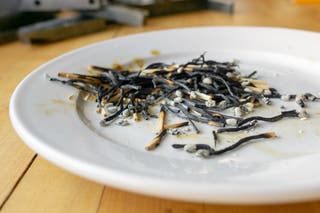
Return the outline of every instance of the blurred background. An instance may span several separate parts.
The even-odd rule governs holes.
[[[237,0],[0,0],[0,44],[2,44],[17,40],[31,44],[52,42],[104,30],[110,23],[114,23],[130,25],[139,27],[145,25],[150,17],[167,15],[179,13],[183,13],[200,10],[212,10],[233,15],[231,14],[239,12],[234,7],[238,4]],[[292,4],[319,4],[320,0],[279,0],[279,2],[288,1]],[[275,1],[269,1],[267,0],[265,6],[267,10],[269,5],[271,11]],[[243,0],[239,3],[243,4]]]
[[[0,166],[2,170],[0,174],[0,212],[65,212],[67,208],[69,212],[187,212],[253,212],[319,212],[320,206],[319,201],[271,206],[236,206],[199,204],[161,199],[140,195],[119,190],[83,179],[65,171],[51,164],[25,146],[12,128],[8,114],[9,102],[12,93],[20,81],[26,77],[31,71],[50,60],[64,53],[89,44],[128,35],[158,30],[186,27],[211,26],[264,26],[292,28],[320,32],[320,0],[112,0],[0,0],[0,86],[0,111],[1,117],[0,136]],[[33,95],[29,93],[31,101]]]
[[[167,15],[202,10],[212,10],[231,15],[238,12],[234,6],[238,4],[237,0],[0,0],[0,44],[8,43],[12,41],[19,40],[25,43],[36,44],[56,41],[104,30],[110,23],[115,23],[135,26],[139,27],[145,25],[150,17]],[[288,1],[292,4],[319,4],[320,0],[278,0],[278,2]],[[264,4],[267,10],[269,6],[271,11],[275,1],[268,1]],[[243,4],[243,1],[239,3]]]
[[[55,41],[103,30],[109,22],[138,26],[144,26],[148,17],[206,9],[212,9],[228,13],[233,13],[233,2],[226,0],[115,0],[111,1],[105,0],[10,0],[0,0],[0,27],[1,31],[0,38],[0,43],[5,43],[19,39],[20,40],[27,43],[42,43]]]

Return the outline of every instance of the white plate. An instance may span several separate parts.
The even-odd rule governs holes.
[[[196,57],[205,51],[207,58],[219,60],[239,59],[241,71],[248,72],[257,69],[261,78],[268,79],[269,83],[283,93],[294,93],[311,92],[319,94],[320,88],[320,34],[311,32],[285,29],[249,27],[209,27],[172,30],[148,33],[119,38],[91,45],[71,52],[51,61],[35,70],[21,82],[13,94],[10,105],[10,115],[15,129],[28,146],[53,163],[81,176],[109,185],[128,190],[156,196],[193,201],[231,203],[276,203],[320,198],[320,171],[318,163],[320,159],[320,103],[309,104],[308,109],[312,117],[308,120],[289,119],[273,124],[263,124],[254,132],[275,131],[280,137],[276,139],[259,141],[243,147],[237,151],[209,159],[199,159],[185,152],[171,149],[171,144],[175,141],[183,141],[170,135],[157,150],[150,152],[145,151],[144,147],[154,136],[157,120],[142,122],[125,127],[112,126],[103,128],[99,126],[99,116],[94,113],[95,105],[84,103],[80,100],[70,101],[67,97],[72,94],[77,94],[75,89],[45,80],[45,73],[54,76],[60,71],[85,73],[88,65],[92,64],[110,67],[115,61],[127,65],[136,57],[143,58],[146,64],[157,61],[172,62],[184,62]],[[187,142],[210,142],[210,128],[201,127],[203,134],[183,139]],[[269,108],[264,108],[258,112],[267,115],[278,114],[280,103],[276,103]],[[234,140],[238,137],[226,135],[223,140]],[[155,56],[150,53],[151,49],[160,51],[160,55]],[[296,106],[284,102],[288,109]]]

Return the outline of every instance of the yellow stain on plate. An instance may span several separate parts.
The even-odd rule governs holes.
[[[101,72],[91,69],[89,69],[85,72],[88,74],[94,76],[100,76],[100,74]]]
[[[122,65],[118,63],[113,63],[112,65],[112,69],[119,70],[117,71],[122,71],[123,69]]]
[[[52,103],[55,104],[68,106],[75,107],[75,103],[69,102],[64,100],[58,99],[52,99]]]
[[[296,157],[304,155],[303,153],[297,153],[295,152],[291,153],[281,152],[270,147],[265,144],[261,143],[256,143],[251,145],[256,149],[263,153],[273,157],[280,158]]]
[[[139,68],[143,68],[145,62],[143,58],[142,58],[137,57],[133,59],[133,61]]]
[[[239,141],[241,138],[248,137],[250,134],[246,132],[242,132],[230,133],[227,132],[225,133],[218,134],[218,142],[221,143],[226,143],[224,142],[233,143]]]
[[[46,108],[48,109],[44,109],[43,112],[45,115],[50,116],[60,111],[55,108]]]
[[[145,60],[144,59],[139,57],[136,57],[132,59],[129,63],[125,64],[122,66],[122,70],[125,69],[131,72],[135,72],[143,68],[144,64],[145,64]]]
[[[160,55],[160,51],[156,49],[151,49],[153,50],[150,50],[151,55],[155,56],[159,56]]]
[[[196,143],[205,144],[212,144],[212,141],[213,139],[207,135],[206,135],[202,133],[198,134],[194,133],[190,133],[188,134],[177,135],[171,136],[175,138],[176,143],[181,143],[186,144],[191,143],[198,144]]]
[[[70,112],[70,111],[76,107],[76,104],[72,102],[64,100],[58,99],[52,99],[50,103],[48,103],[38,104],[38,105],[40,108],[40,112],[44,114],[45,115],[50,116],[57,113],[61,113],[65,114]]]
[[[188,139],[199,139],[199,134],[193,133],[189,134],[176,135],[176,138],[181,140]]]

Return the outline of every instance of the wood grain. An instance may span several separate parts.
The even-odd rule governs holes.
[[[150,212],[159,213],[174,213],[178,212],[185,213],[207,213],[211,212],[226,213],[232,212],[233,213],[249,213],[262,212],[283,213],[290,212],[303,213],[320,212],[320,202],[308,202],[293,204],[269,205],[238,205],[204,204],[176,201],[158,198],[151,197],[115,189],[114,188],[106,187],[102,197],[99,209],[99,213],[109,212],[122,213],[126,212],[135,213],[146,213]]]
[[[37,67],[51,59],[73,49],[95,42],[107,39],[112,38],[117,30],[116,26],[111,26],[106,31],[92,35],[65,41],[47,45],[35,46],[30,46],[16,42],[0,46],[0,83],[1,87],[0,92],[0,113],[1,117],[0,134],[0,166],[1,170],[0,175],[0,208],[10,195],[15,186],[27,168],[35,153],[26,147],[17,135],[13,129],[9,117],[9,103],[11,95],[18,84],[24,77]]]
[[[102,185],[88,181],[64,171],[48,162],[40,157],[37,158],[32,165],[2,210],[2,212],[37,212],[41,213],[46,212],[46,213],[55,212],[72,212],[76,213],[81,212],[96,212],[96,209],[100,201],[100,197],[103,189]]]
[[[19,137],[15,133],[11,125],[8,113],[9,101],[11,95],[16,85],[28,72],[27,70],[20,70],[15,62],[18,59],[12,56],[14,55],[19,58],[22,58],[28,52],[27,48],[20,48],[20,44],[13,44],[1,47],[0,52],[1,57],[0,70],[1,70],[0,81],[1,88],[0,93],[0,113],[1,117],[0,134],[0,166],[1,170],[0,175],[0,206],[7,199],[15,184],[21,176],[34,155],[34,153],[30,150],[22,143],[21,144]],[[36,66],[26,63],[26,67],[32,69]],[[21,51],[14,52],[12,48],[17,48]],[[11,70],[17,69],[17,72],[12,72]]]
[[[0,113],[2,122],[0,126],[0,186],[0,207],[3,203],[2,212],[120,212],[161,212],[165,213],[178,212],[194,213],[211,212],[315,212],[320,212],[320,202],[313,202],[283,205],[253,206],[214,205],[175,201],[134,194],[98,184],[82,179],[58,168],[39,157],[35,157],[35,153],[28,149],[15,133],[11,126],[8,114],[9,100],[12,93],[17,84],[32,70],[51,59],[59,55],[84,45],[116,37],[156,30],[198,26],[212,26],[229,25],[238,26],[242,25],[259,26],[270,26],[285,27],[309,30],[320,31],[320,5],[314,5],[308,4],[304,5],[294,4],[289,0],[267,0],[263,1],[251,0],[236,0],[235,14],[231,15],[207,10],[188,13],[157,17],[150,19],[145,27],[135,27],[120,25],[111,25],[107,30],[94,34],[50,44],[38,46],[30,46],[16,42],[0,46]]]
[[[149,212],[158,213],[178,213],[182,212],[191,213],[204,213],[204,205],[195,203],[176,201],[151,197],[137,194],[123,191],[115,189],[110,187],[106,187],[104,191],[99,209],[99,213],[109,212],[118,213],[130,212],[131,213],[151,213]]]

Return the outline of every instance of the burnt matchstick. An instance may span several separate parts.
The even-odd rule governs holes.
[[[163,105],[160,109],[159,118],[159,132],[162,132],[164,130],[165,122],[165,118],[166,114],[165,113]]]
[[[299,117],[299,113],[295,110],[292,110],[288,111],[284,111],[279,115],[277,115],[273,117],[269,117],[255,116],[249,117],[240,121],[238,124],[238,126],[241,126],[245,124],[255,120],[259,121],[272,122],[276,122],[284,118],[297,117]]]
[[[145,150],[149,151],[154,149],[161,143],[161,139],[166,135],[167,131],[164,126],[165,126],[165,113],[164,108],[165,107],[161,106],[159,114],[159,132],[158,136],[155,137],[145,148]]]
[[[222,149],[218,150],[216,150],[210,146],[206,144],[191,144],[191,147],[189,143],[188,146],[188,149],[185,151],[189,151],[192,150],[192,152],[196,152],[201,150],[205,150],[205,152],[201,152],[199,153],[203,153],[198,156],[201,157],[208,157],[212,155],[220,155],[233,150],[239,147],[244,144],[253,140],[262,139],[274,138],[277,137],[275,133],[276,132],[266,132],[268,133],[264,133],[250,136],[242,138],[236,142],[232,145]],[[188,145],[185,144],[173,144],[172,147],[176,149],[179,149],[184,148]]]
[[[222,128],[218,129],[217,132],[217,133],[230,132],[237,132],[243,130],[245,130],[255,127],[258,122],[256,121],[258,120],[254,120],[250,121],[248,124],[244,125],[241,125],[236,127]]]
[[[103,72],[107,72],[111,70],[112,70],[112,69],[104,67],[94,65],[90,65],[88,68],[90,69],[88,70],[93,70]]]
[[[189,124],[189,122],[180,122],[178,123],[170,124],[166,125],[165,123],[164,128],[165,130],[174,129],[186,126],[190,125]],[[159,134],[162,132],[160,131],[155,134]]]
[[[170,129],[183,127],[189,125],[189,122],[180,122],[178,123],[171,124],[165,125],[164,124],[164,129]]]
[[[159,134],[144,148],[149,151],[154,149],[160,144],[162,139],[166,134],[168,129],[173,128],[177,128],[182,127],[188,125],[188,122],[183,122],[167,125],[165,125],[165,120],[166,114],[163,106],[161,106],[159,114]]]
[[[213,141],[213,146],[215,149],[218,140],[218,136],[216,131],[214,130],[212,131]]]
[[[76,80],[63,80],[55,78],[49,77],[49,80],[55,82],[59,82],[66,85],[73,87],[79,90],[89,94],[93,94],[96,95],[96,91],[92,90],[92,88],[87,86],[88,85],[83,84],[83,82],[79,80],[75,81]]]
[[[146,147],[145,145],[145,150],[150,151],[155,149],[161,142],[162,138],[166,135],[167,131],[168,130],[164,129],[160,132],[160,134],[158,135],[153,139],[152,140]]]
[[[88,68],[93,71],[91,75],[62,72],[58,73],[59,78],[48,77],[49,81],[58,82],[75,88],[85,93],[81,97],[85,97],[89,101],[96,102],[96,111],[102,115],[101,125],[105,126],[120,118],[131,118],[135,121],[146,120],[157,117],[150,113],[152,107],[160,104],[159,123],[158,135],[145,148],[150,151],[159,145],[169,129],[190,125],[196,133],[200,133],[198,123],[220,128],[213,133],[214,138],[213,147],[217,141],[217,134],[224,132],[236,132],[254,127],[257,121],[275,122],[284,118],[295,117],[306,119],[307,113],[299,113],[293,110],[283,112],[279,115],[272,117],[255,116],[242,118],[262,104],[272,104],[271,99],[279,99],[283,101],[295,101],[302,107],[307,107],[306,102],[320,100],[309,92],[302,95],[281,95],[275,88],[271,88],[265,80],[253,78],[257,74],[257,70],[248,75],[241,74],[239,70],[239,64],[235,62],[219,62],[206,59],[204,53],[197,58],[182,64],[153,63],[145,67],[140,66],[138,70],[126,69],[120,65],[116,67],[105,67],[92,65]],[[166,125],[165,116],[173,116],[183,119],[184,122]],[[228,110],[233,110],[234,116],[228,115]],[[113,110],[108,110],[111,103]],[[231,125],[236,127],[225,127]]]
[[[84,75],[72,73],[59,72],[58,75],[60,77],[67,78],[73,80],[80,80],[87,83],[98,84],[102,83],[101,82],[101,80],[97,78],[96,78],[93,76]]]
[[[153,139],[152,140],[145,148],[148,151],[154,150],[161,142],[162,138],[166,135],[168,129],[177,128],[181,127],[186,126],[190,123],[187,122],[179,122],[181,123],[177,123],[168,125],[163,125],[163,129],[160,129],[160,131],[158,135]],[[164,119],[158,119],[160,120],[160,124],[162,124],[162,120]],[[160,115],[159,116],[160,118]]]
[[[210,154],[213,155],[219,155],[230,151],[235,149],[241,145],[245,143],[249,142],[253,140],[262,139],[274,138],[277,137],[277,136],[275,132],[266,132],[268,133],[264,133],[250,136],[242,138],[238,141],[236,142],[232,145],[220,150],[215,150]]]

